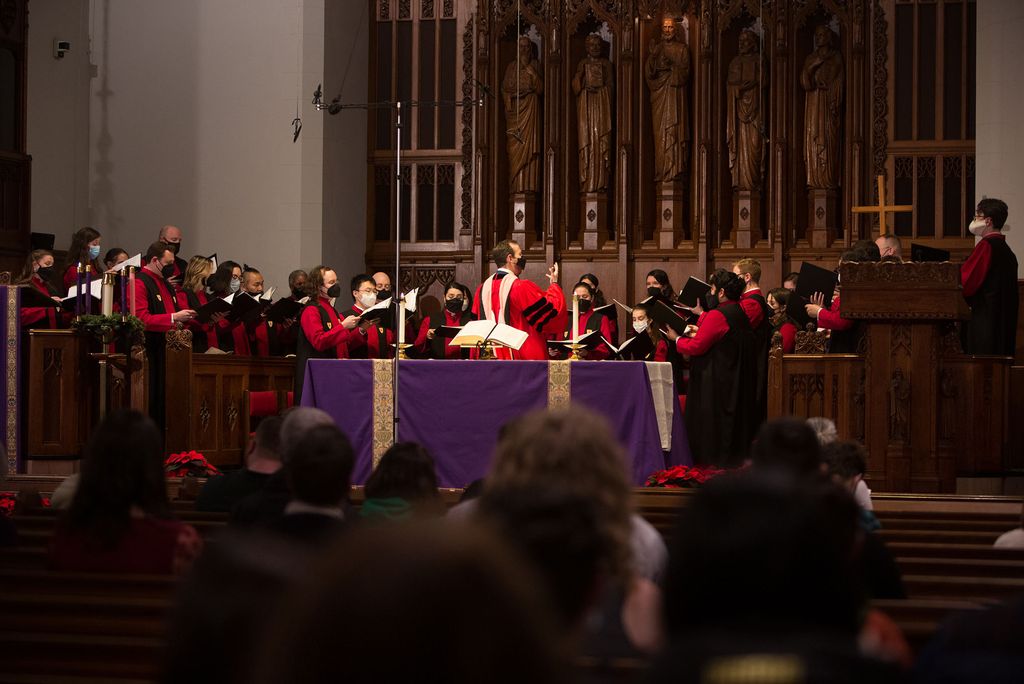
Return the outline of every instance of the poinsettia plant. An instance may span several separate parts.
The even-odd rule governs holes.
[[[11,492],[0,492],[0,515],[4,515],[8,517],[12,516],[14,512],[16,503],[16,494]]]
[[[650,475],[645,483],[645,487],[680,488],[694,488],[702,485],[709,480],[726,472],[726,470],[717,468],[709,465],[703,466],[692,466],[678,465],[667,469],[654,472]]]
[[[170,454],[165,461],[165,469],[167,477],[207,477],[221,474],[219,470],[207,461],[203,454],[194,450]]]

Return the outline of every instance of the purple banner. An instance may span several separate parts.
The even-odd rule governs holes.
[[[2,401],[3,419],[0,428],[0,438],[7,452],[7,461],[0,465],[9,474],[13,474],[20,469],[21,443],[21,408],[25,398],[21,396],[24,385],[22,381],[21,342],[20,320],[19,316],[20,304],[20,288],[13,286],[0,286],[0,299],[3,303],[3,315],[0,324],[0,336],[3,346],[3,355],[6,371],[3,377]]]

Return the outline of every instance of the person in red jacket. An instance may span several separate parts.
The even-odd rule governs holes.
[[[444,310],[438,315],[433,315],[423,319],[412,349],[419,357],[446,360],[469,358],[469,350],[448,344],[448,339],[436,335],[437,328],[441,326],[460,327],[474,319],[470,310],[472,306],[472,295],[466,286],[460,283],[454,282],[445,290],[444,301]]]
[[[492,260],[498,268],[497,272],[489,277],[478,287],[474,297],[473,311],[477,318],[506,324],[527,333],[528,338],[517,352],[499,346],[495,352],[498,359],[544,360],[548,358],[547,341],[562,333],[565,329],[567,312],[564,294],[558,284],[559,269],[557,264],[551,265],[546,274],[550,282],[549,288],[543,291],[531,281],[520,278],[526,264],[526,259],[519,244],[511,240],[505,240],[497,244],[492,252]]]
[[[53,272],[54,256],[49,250],[37,249],[30,253],[18,282],[32,288],[40,293],[57,301],[61,299],[57,290],[51,283]],[[22,307],[19,312],[21,329],[56,329],[66,327],[69,318],[58,307]]]
[[[349,358],[349,345],[365,335],[365,323],[361,327],[358,315],[349,315],[341,320],[332,303],[341,293],[336,274],[332,267],[320,265],[309,272],[308,288],[314,292],[314,299],[303,310],[300,316],[296,360],[295,389],[295,401],[297,405],[301,399],[307,361],[312,358]]]
[[[782,342],[782,349],[784,354],[792,354],[795,350],[795,340],[797,329],[795,322],[786,314],[786,307],[792,291],[783,287],[770,290],[768,294],[767,302],[774,313],[771,320],[774,332],[778,332],[781,336]]]
[[[605,340],[611,341],[613,336],[609,317],[593,311],[595,291],[588,283],[580,281],[573,289],[573,293],[578,299],[580,310],[578,321],[578,330],[574,332],[580,337],[594,331],[599,331]],[[610,348],[603,341],[594,348],[586,351],[585,358],[589,360],[605,360],[612,354]],[[567,312],[566,331],[563,339],[572,339],[572,314]]]
[[[207,258],[200,256],[193,256],[185,267],[182,287],[175,295],[178,308],[197,310],[209,302],[211,297],[206,293],[207,280],[212,274],[212,262]],[[212,315],[208,323],[200,323],[198,319],[190,321],[188,327],[193,331],[193,353],[204,353],[210,348],[219,348],[218,342],[217,327],[226,315],[222,311]]]
[[[80,262],[88,265],[89,276],[93,279],[98,278],[106,270],[100,258],[101,248],[101,235],[97,230],[91,227],[83,227],[73,234],[71,244],[66,254],[62,279],[66,295],[69,289],[77,284],[77,267]]]

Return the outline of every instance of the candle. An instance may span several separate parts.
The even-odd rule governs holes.
[[[399,317],[398,326],[398,345],[404,344],[405,338],[405,299],[404,297],[400,299],[398,313]],[[396,349],[402,349],[399,345]]]
[[[129,284],[130,290],[129,294],[130,298],[130,312],[132,316],[136,316],[136,299],[135,276],[135,267],[133,266],[128,267],[129,275]]]
[[[82,262],[79,262],[76,271],[76,293],[75,304],[76,316],[80,316],[84,313],[83,304],[83,271]]]
[[[87,261],[85,268],[84,279],[85,285],[85,289],[83,293],[83,312],[87,314],[93,314],[91,301],[92,295],[91,287],[92,273],[91,265]]]
[[[101,313],[105,316],[109,316],[113,314],[114,282],[114,274],[107,273],[102,276],[101,297]]]
[[[126,293],[127,291],[127,269],[122,269],[118,274],[120,281],[120,307],[122,315],[122,319],[126,318],[128,314],[127,297]]]
[[[578,343],[579,333],[578,334],[579,324],[579,297],[574,292],[573,297],[573,308],[572,331],[573,335],[572,339],[574,344]]]

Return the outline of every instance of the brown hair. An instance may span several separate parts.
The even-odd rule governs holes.
[[[88,261],[98,273],[103,273],[106,269],[101,263],[99,258],[90,261],[88,258],[88,244],[94,240],[101,237],[101,234],[94,228],[87,226],[80,229],[73,234],[71,244],[65,257],[64,272],[69,267],[75,265],[81,261]]]
[[[16,283],[25,283],[29,282],[34,274],[33,265],[39,260],[46,256],[54,256],[50,250],[42,249],[37,249],[30,252],[27,258],[22,270],[17,279]]]
[[[188,263],[183,278],[182,289],[189,291],[197,292],[205,286],[206,280],[209,276],[208,270],[212,272],[212,263],[208,258],[200,256],[193,256]]]
[[[319,265],[309,271],[308,275],[307,288],[314,302],[320,295],[319,289],[324,285],[324,274],[328,271],[335,271],[332,267],[325,265]]]
[[[508,256],[514,254],[513,245],[519,245],[515,240],[503,240],[494,247],[491,254],[492,260],[499,268],[504,267]]]
[[[751,279],[755,283],[759,283],[762,273],[762,269],[759,261],[749,258],[745,258],[736,262],[733,266],[734,268],[738,269],[741,275],[749,274]]]

